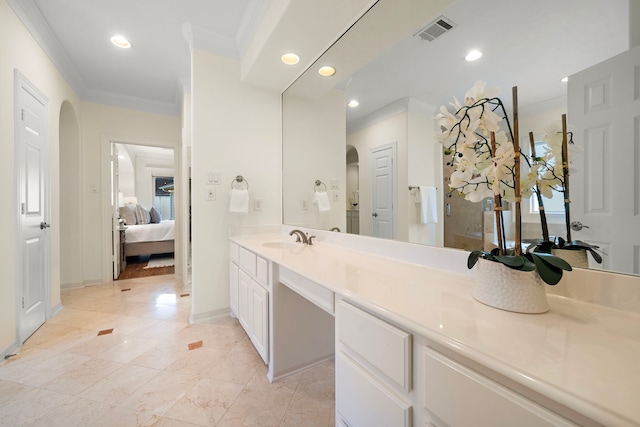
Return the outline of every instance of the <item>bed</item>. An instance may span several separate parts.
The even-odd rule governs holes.
[[[139,204],[136,197],[124,197],[123,205],[119,209],[119,218],[124,224],[124,247],[123,251],[125,257],[132,256],[161,254],[174,252],[174,240],[175,220],[162,220],[162,216],[159,211],[152,207],[148,210]]]
[[[126,225],[124,248],[124,256],[134,256],[151,254],[174,253],[174,238],[175,220],[163,220],[158,223],[131,225]]]

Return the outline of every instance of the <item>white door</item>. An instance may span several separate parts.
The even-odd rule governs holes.
[[[640,66],[640,46],[578,73],[570,78],[568,92],[568,123],[575,128],[574,143],[584,149],[584,153],[576,158],[575,171],[570,177],[571,221],[579,221],[585,227],[579,230],[572,230],[572,239],[599,245],[605,252],[602,266],[593,265],[593,267],[620,272],[640,274],[640,179],[638,173],[640,169],[640,81],[637,74]]]
[[[45,322],[47,315],[47,296],[50,285],[48,264],[50,252],[49,235],[49,194],[47,122],[47,110],[48,100],[23,77],[17,70],[15,74],[16,86],[16,145],[20,211],[19,220],[19,240],[20,250],[18,255],[20,268],[18,290],[19,302],[19,341],[23,342]]]
[[[396,148],[394,143],[372,149],[371,152],[372,214],[372,236],[377,237],[391,239],[396,238],[395,213],[395,154]]]
[[[119,230],[120,226],[118,219],[119,219],[119,177],[118,149],[116,144],[111,144],[111,160],[110,164],[111,168],[111,197],[112,229],[112,251],[113,279],[117,279],[120,274],[120,234]]]

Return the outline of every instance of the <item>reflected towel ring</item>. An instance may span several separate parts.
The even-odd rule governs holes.
[[[327,188],[325,184],[321,181],[319,180],[317,180],[315,181],[314,192],[317,192],[319,186],[320,188],[320,186],[324,187],[324,191],[326,192]]]
[[[246,186],[246,188],[244,189],[248,190],[249,189],[249,185],[247,180],[244,179],[242,175],[239,175],[235,177],[235,178],[231,183],[231,187],[232,189],[236,189],[240,188],[241,184],[244,182]],[[235,186],[234,188],[234,183],[238,183],[238,186]]]

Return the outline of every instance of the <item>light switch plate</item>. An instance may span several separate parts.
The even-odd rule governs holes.
[[[307,200],[303,199],[302,198],[300,205],[300,209],[302,210],[306,210],[308,209],[308,205]]]
[[[331,179],[330,182],[330,186],[332,190],[338,190],[340,186],[340,181],[336,179]]]

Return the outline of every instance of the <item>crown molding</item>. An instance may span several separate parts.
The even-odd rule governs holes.
[[[236,43],[240,56],[244,56],[245,53],[250,43],[254,36],[260,22],[265,15],[272,0],[250,0],[246,8],[236,33]]]
[[[178,116],[180,108],[177,103],[164,102],[137,97],[90,89],[87,89],[82,99],[86,101],[118,107],[132,109],[152,113],[174,116]]]
[[[185,23],[182,30],[183,36],[189,44],[191,50],[196,49],[202,50],[211,53],[239,60],[240,56],[235,39],[231,37],[221,35],[190,23]]]
[[[37,6],[34,0],[7,0],[7,2],[17,16],[63,77],[76,93],[80,99],[91,102],[102,103],[119,107],[174,116],[178,115],[179,108],[177,103],[169,103],[88,89],[84,80],[79,73],[62,45]]]
[[[359,119],[347,124],[347,134],[350,134],[390,118],[396,115],[407,111],[410,99],[405,97],[383,107]]]
[[[73,64],[67,53],[37,6],[34,0],[7,0],[8,4],[32,36],[75,92],[81,97],[86,89],[86,85],[83,79]]]

